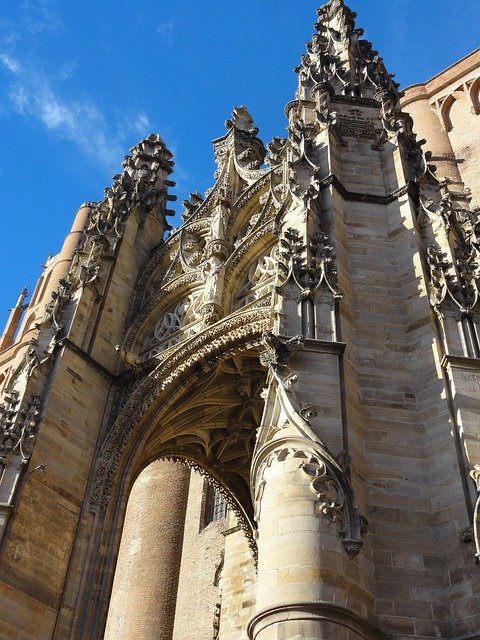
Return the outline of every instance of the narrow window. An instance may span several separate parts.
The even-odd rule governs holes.
[[[227,504],[223,495],[219,490],[210,484],[207,484],[205,510],[204,527],[208,526],[210,523],[224,519],[226,517],[227,509]]]

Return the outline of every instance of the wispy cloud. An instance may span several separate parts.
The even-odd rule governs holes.
[[[115,114],[117,126],[120,136],[122,132],[130,133],[128,132],[134,133],[140,136],[146,136],[150,134],[152,126],[149,118],[146,113],[134,110],[128,110],[124,111],[117,109]]]
[[[70,62],[64,62],[60,67],[59,71],[56,73],[55,78],[57,80],[64,81],[68,80],[73,77],[75,71],[77,67],[77,63],[72,61]]]
[[[63,26],[55,8],[57,0],[22,0],[20,6],[22,17],[14,24],[0,17],[0,74],[8,77],[3,101],[0,94],[0,116],[14,113],[29,121],[38,123],[51,134],[76,146],[80,152],[97,164],[110,170],[117,166],[127,147],[132,143],[132,137],[142,137],[150,133],[151,127],[147,114],[142,110],[127,108],[123,110],[115,109],[108,112],[101,108],[93,96],[86,96],[75,87],[74,77],[77,63],[73,61],[64,61],[58,64],[57,68],[46,71],[47,65],[37,57],[33,61],[29,49],[39,33],[55,31]],[[165,35],[170,31],[166,25]],[[8,39],[7,34],[16,34]]]
[[[173,39],[174,27],[173,23],[167,22],[163,22],[158,25],[156,29],[157,34],[158,34],[165,44],[171,45],[173,43]]]
[[[30,33],[35,35],[46,31],[55,31],[63,27],[63,23],[54,8],[54,0],[23,0],[21,5],[24,15],[25,26]]]
[[[64,97],[55,85],[55,80],[38,71],[23,67],[18,60],[5,53],[0,53],[0,62],[14,78],[9,87],[8,95],[10,107],[13,111],[27,119],[31,119],[41,123],[47,130],[60,138],[74,143],[83,154],[93,159],[98,163],[110,169],[116,165],[124,152],[126,139],[134,134],[140,137],[149,134],[150,124],[148,116],[143,112],[117,112],[114,122],[109,122],[104,114],[93,101],[87,99],[77,100]]]
[[[21,68],[19,61],[17,60],[11,55],[5,52],[0,54],[0,62],[7,70],[16,75],[20,72]]]

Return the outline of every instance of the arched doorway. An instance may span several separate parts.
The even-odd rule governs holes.
[[[157,460],[143,470],[132,487],[126,513],[104,640],[121,640],[134,637],[139,640],[181,640],[194,637],[198,640],[229,637],[244,630],[253,611],[256,578],[255,563],[247,540],[232,509],[228,509],[224,494],[202,474],[178,462]]]
[[[139,639],[187,637],[192,620],[188,610],[194,600],[190,595],[199,591],[204,595],[196,600],[196,617],[202,621],[205,638],[222,637],[222,612],[230,611],[228,625],[244,629],[254,607],[255,553],[253,510],[250,488],[250,466],[256,435],[263,409],[263,401],[260,394],[265,382],[265,371],[260,364],[257,349],[250,346],[208,360],[187,373],[184,383],[174,385],[145,411],[145,417],[132,433],[116,466],[116,480],[110,490],[104,516],[103,540],[109,540],[103,560],[99,557],[96,567],[107,566],[109,571],[95,577],[100,582],[97,603],[102,600],[105,613],[109,611],[105,634],[106,640],[134,637]],[[229,503],[230,513],[220,526],[205,521],[209,484]],[[207,577],[195,578],[195,572],[202,564],[202,558],[198,557],[195,571],[187,558],[201,541],[213,552],[207,568],[203,562]],[[239,607],[241,615],[232,615],[233,609]],[[95,614],[97,634],[99,617]]]

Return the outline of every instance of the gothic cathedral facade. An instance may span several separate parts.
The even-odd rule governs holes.
[[[217,170],[214,185],[204,196],[194,192],[184,204],[180,229],[169,227],[172,156],[159,135],[150,135],[131,150],[101,202],[81,205],[60,253],[48,261],[28,304],[23,291],[0,340],[0,639],[9,640],[401,640],[417,638],[480,639],[480,177],[480,50],[424,84],[408,88],[403,96],[342,0],[331,0],[319,9],[314,35],[297,69],[299,90],[286,108],[289,135],[264,145],[246,107],[236,107],[223,135],[213,142]]]

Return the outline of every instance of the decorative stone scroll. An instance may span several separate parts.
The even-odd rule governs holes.
[[[364,545],[362,538],[368,531],[368,524],[366,519],[360,516],[356,507],[353,492],[344,469],[319,450],[315,443],[304,438],[294,438],[290,435],[278,440],[278,448],[268,454],[257,469],[256,476],[256,519],[260,517],[260,504],[264,489],[265,481],[263,477],[266,470],[277,462],[281,462],[290,458],[299,460],[299,467],[310,480],[310,489],[317,499],[315,506],[315,515],[331,522],[340,538],[348,556],[352,559],[360,553]]]
[[[326,462],[320,460],[303,464],[303,471],[312,478],[310,485],[310,489],[316,496],[318,500],[316,504],[316,513],[319,517],[323,517],[335,524],[340,537],[348,555],[352,558],[359,554],[364,544],[361,538],[368,530],[368,525],[365,519],[359,516],[354,506],[348,504],[348,498],[341,483],[335,475],[331,473]]]

